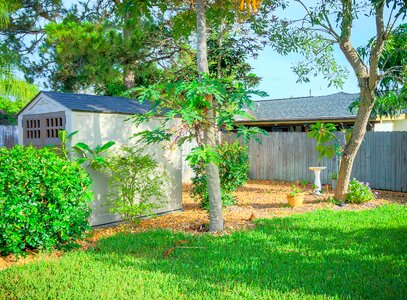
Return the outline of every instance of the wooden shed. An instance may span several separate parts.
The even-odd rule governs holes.
[[[136,132],[157,126],[158,118],[138,127],[127,120],[131,115],[148,112],[151,108],[148,103],[141,104],[131,99],[117,97],[51,92],[42,91],[18,114],[18,135],[19,144],[27,145],[32,144],[37,147],[53,144],[59,144],[58,131],[64,128],[68,133],[78,130],[78,134],[73,137],[71,144],[83,142],[92,147],[111,141],[116,142],[116,149],[124,145],[134,145],[135,140],[131,138]],[[152,155],[158,162],[162,163],[168,171],[172,180],[170,196],[165,207],[158,209],[156,213],[164,213],[182,209],[182,167],[181,152],[179,148],[167,150],[159,145],[145,147],[146,152]],[[104,175],[88,169],[94,183],[93,188],[95,198],[91,205],[93,211],[90,222],[93,226],[116,222],[121,220],[121,215],[109,213],[105,200],[108,189],[108,178]]]

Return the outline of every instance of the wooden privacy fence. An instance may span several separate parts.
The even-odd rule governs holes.
[[[330,174],[336,170],[337,159],[323,159],[319,163],[314,140],[307,137],[307,133],[273,132],[266,136],[259,136],[261,143],[252,140],[249,144],[249,158],[250,168],[249,175],[250,179],[267,180],[300,181],[305,180],[312,183],[314,179],[313,172],[307,169],[311,166],[324,166],[328,167],[321,174],[322,184],[330,183]],[[352,176],[363,182],[368,182],[372,188],[386,190],[407,192],[407,132],[367,132],[358,153],[353,166]],[[223,141],[232,142],[237,139],[233,136],[224,136]]]
[[[8,148],[12,147],[18,143],[18,133],[17,126],[6,126],[0,125],[0,147],[6,147]]]

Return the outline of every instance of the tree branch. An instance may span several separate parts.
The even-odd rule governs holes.
[[[369,82],[369,86],[371,90],[375,89],[377,87],[378,79],[378,66],[381,54],[382,53],[385,41],[389,37],[385,30],[384,25],[383,17],[384,9],[384,1],[380,1],[375,8],[376,16],[375,15],[376,25],[376,41],[372,44],[372,48],[370,54],[369,62],[370,66],[369,73],[370,73]]]
[[[342,0],[342,20],[341,27],[340,44],[339,42],[340,47],[348,61],[351,65],[355,73],[360,85],[364,84],[362,79],[368,77],[368,69],[359,54],[353,46],[350,40],[352,27],[353,17],[352,13],[353,5],[352,0]]]

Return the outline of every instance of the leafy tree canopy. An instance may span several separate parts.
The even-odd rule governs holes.
[[[242,83],[225,79],[212,78],[208,75],[203,74],[201,80],[179,81],[172,83],[160,83],[144,88],[137,88],[131,91],[136,93],[141,101],[149,101],[153,103],[154,109],[146,114],[136,115],[133,120],[137,126],[149,120],[155,116],[163,116],[162,124],[153,130],[146,130],[136,134],[140,141],[147,143],[156,143],[164,140],[171,141],[175,144],[180,145],[186,141],[195,140],[203,152],[204,161],[216,160],[214,149],[206,146],[202,138],[213,120],[208,120],[207,110],[213,108],[216,126],[226,131],[236,130],[235,121],[237,117],[253,118],[246,112],[246,108],[252,106],[251,96],[256,95],[264,97],[266,93],[255,90],[247,90]],[[236,131],[246,142],[251,135],[261,133],[260,129],[239,126]],[[176,117],[180,117],[180,123],[175,126],[170,124]],[[213,102],[206,96],[211,95]]]
[[[125,90],[140,85],[146,86],[161,80],[188,78],[197,73],[194,46],[195,42],[196,18],[193,2],[180,0],[164,1],[97,0],[90,2],[80,2],[65,8],[60,0],[25,0],[10,13],[10,26],[0,32],[3,38],[0,46],[11,50],[10,55],[18,53],[16,61],[30,82],[34,81],[41,77],[46,79],[42,83],[53,90],[68,91],[80,91],[87,90],[98,94],[119,95]],[[258,11],[259,1],[207,1],[207,22],[210,33],[209,48],[211,75],[218,77],[228,77],[244,81],[250,86],[256,85],[261,79],[251,74],[251,68],[246,61],[248,57],[253,56],[265,45],[260,36],[253,36],[253,32],[248,25],[253,12]]]
[[[399,115],[403,109],[407,109],[407,89],[406,85],[407,81],[407,24],[401,24],[391,32],[382,54],[380,58],[378,66],[382,75],[382,79],[377,90],[378,98],[371,113],[371,117],[395,117]],[[375,42],[373,37],[366,46],[358,48],[358,52],[363,59],[368,59],[372,45]],[[356,101],[350,105],[350,111],[357,111],[359,105],[359,101]]]
[[[19,1],[9,0],[11,1],[2,1],[0,4],[0,124],[14,124],[16,121],[15,116],[24,105],[38,92],[38,88],[15,76],[15,71],[19,66],[21,59],[20,53],[13,48],[13,43],[9,43],[9,37],[2,34],[16,30],[21,22],[16,22],[16,18],[11,16],[19,10],[24,8],[24,4]],[[12,38],[17,39],[17,37]]]

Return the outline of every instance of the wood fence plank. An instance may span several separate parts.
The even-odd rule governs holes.
[[[311,183],[314,181],[313,174],[307,167],[318,165],[318,157],[315,147],[315,141],[307,137],[307,133],[272,132],[267,136],[260,136],[262,145],[252,140],[249,145],[250,179],[262,179],[292,181],[299,181],[306,180]],[[367,132],[355,160],[352,176],[364,182],[369,182],[372,188],[407,192],[407,132]],[[324,159],[319,163],[328,168],[321,173],[322,183],[330,183],[330,174],[336,169],[336,159]],[[236,139],[236,135],[229,137],[231,143]]]
[[[3,147],[10,148],[18,144],[18,131],[17,126],[0,125],[0,147]]]

